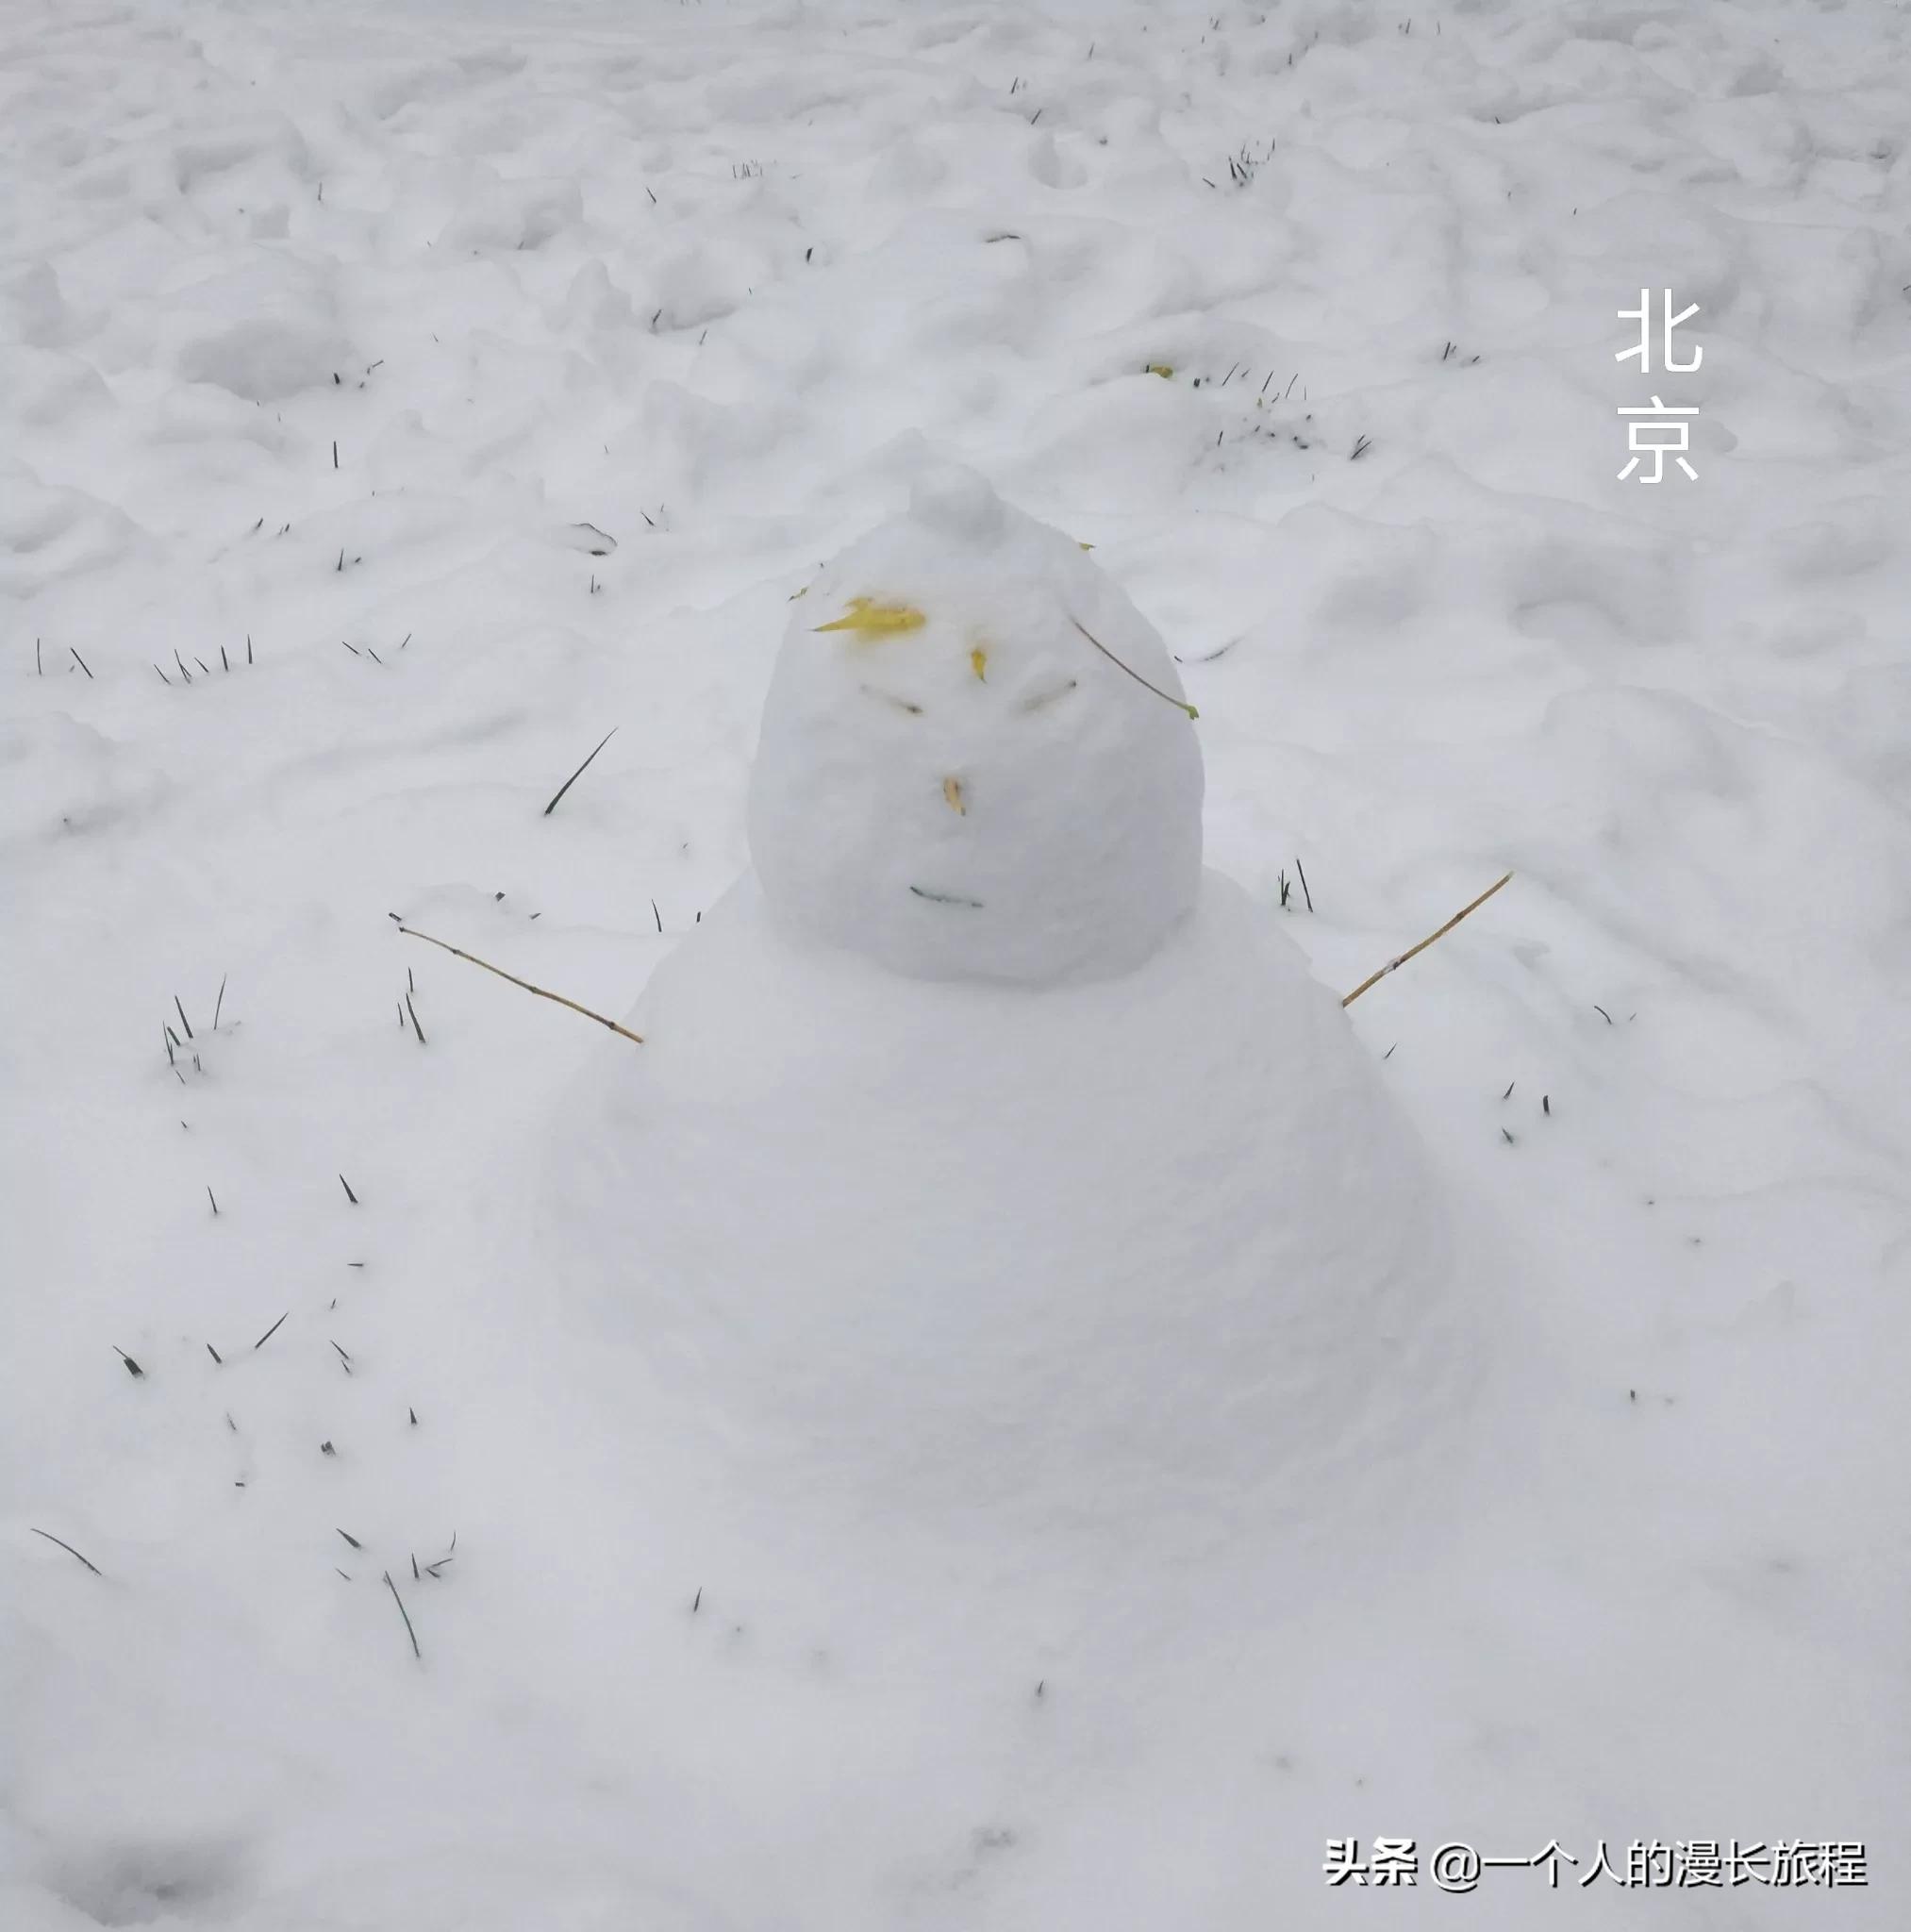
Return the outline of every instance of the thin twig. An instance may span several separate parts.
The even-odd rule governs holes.
[[[398,929],[403,934],[420,939],[479,967],[538,996],[551,1000],[589,1018],[636,1043],[643,1043],[642,1037],[616,1022],[564,996],[523,980],[456,946],[401,924]]]
[[[940,892],[911,884],[908,889],[912,894],[934,903],[963,907],[974,909],[983,909],[982,903],[965,896]]]
[[[1514,874],[1509,872],[1434,932],[1371,975],[1342,999],[1343,1008],[1351,1004],[1372,986],[1450,931],[1505,885]]]
[[[1072,624],[1104,657],[1150,691],[1182,711],[1192,721],[1199,715],[1194,705],[1179,700],[1151,683],[1112,653],[1076,620],[1071,617]]]

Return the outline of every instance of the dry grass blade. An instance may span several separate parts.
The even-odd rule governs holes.
[[[552,1001],[592,1020],[635,1043],[643,1043],[642,1037],[616,1022],[564,996],[523,980],[456,946],[401,924],[398,929],[403,934],[419,939],[483,969],[533,994]]]
[[[564,783],[547,805],[541,815],[551,815],[561,799],[609,741],[619,727],[612,727],[573,774]]]
[[[88,1570],[96,1575],[103,1575],[96,1566],[76,1550],[58,1538],[36,1527],[29,1526],[31,1533],[38,1535],[54,1543],[82,1563]]]
[[[410,1620],[394,1583],[388,1570],[384,1574],[384,1578],[400,1610],[416,1658],[422,1660],[422,1653]]]
[[[1510,881],[1514,874],[1509,872],[1430,935],[1371,974],[1341,1000],[1344,1008],[1379,981],[1449,932]]]
[[[1155,695],[1183,712],[1192,721],[1200,715],[1193,705],[1175,698],[1153,684],[1114,654],[1076,620],[1072,617],[1071,622],[1080,634],[1102,655],[1138,683]]]

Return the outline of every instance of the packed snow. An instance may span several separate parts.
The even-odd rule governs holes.
[[[1475,4],[1412,18],[1324,0],[1234,10],[1133,4],[239,6],[19,2],[0,25],[0,623],[6,1267],[0,1334],[0,1926],[440,1932],[1409,1926],[1898,1927],[1911,1773],[1904,1400],[1911,1324],[1911,20],[1887,6]],[[1869,1883],[1621,1884],[1632,1845],[1863,1842]],[[1625,479],[1627,418],[1654,396],[1690,410],[1687,475]],[[1417,1886],[1330,1885],[1331,1840],[1415,1840]],[[1670,369],[1624,358],[1641,291],[1693,305]],[[1340,998],[1510,870],[1505,890],[1348,1008]],[[1426,1862],[1448,1840],[1500,1861],[1451,1904]],[[434,937],[642,1038],[535,998],[408,934]]]
[[[1038,984],[1123,972],[1143,960],[1190,908],[1200,881],[1202,755],[1170,653],[1156,633],[1075,541],[1007,508],[974,473],[942,465],[918,479],[909,507],[837,558],[792,617],[771,685],[752,774],[748,842],[773,912],[793,931],[866,955],[905,974],[992,976]]]
[[[657,971],[635,1019],[647,1042],[642,1061],[607,1058],[553,1126],[548,1223],[538,1240],[567,1329],[616,1341],[647,1388],[624,1408],[682,1407],[665,1433],[746,1463],[723,1488],[754,1503],[773,1481],[786,1514],[836,1509],[931,1532],[945,1561],[960,1532],[991,1549],[1090,1562],[1123,1535],[1205,1549],[1273,1525],[1283,1509],[1312,1513],[1330,1465],[1357,1441],[1374,1457],[1450,1388],[1454,1347],[1427,1347],[1444,1311],[1446,1240],[1421,1160],[1331,995],[1307,976],[1298,950],[1231,881],[1211,877],[1199,906],[1148,964],[1121,978],[1042,991],[905,980],[843,955],[789,946],[747,881]]]

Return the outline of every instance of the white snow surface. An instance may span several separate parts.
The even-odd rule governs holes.
[[[1210,874],[1196,909],[1143,968],[1088,985],[1037,990],[920,981],[784,940],[748,877],[657,970],[635,1016],[644,1054],[605,1056],[559,1108],[532,1252],[549,1271],[563,1327],[621,1348],[645,1392],[623,1404],[679,1446],[696,1439],[723,1474],[697,1514],[742,1504],[751,1521],[824,1516],[928,1537],[942,1560],[973,1546],[976,1563],[1077,1577],[1113,1550],[1138,1555],[1144,1573],[1251,1549],[1265,1560],[1347,1475],[1383,1487],[1441,1407],[1453,1407],[1463,1353],[1445,1318],[1447,1238],[1422,1159],[1340,1010],[1269,913],[1231,881]],[[868,1547],[850,1537],[830,1567],[866,1568]]]
[[[5,1295],[0,1295],[0,1927],[519,1932],[1427,1925],[1894,1928],[1905,1924],[1907,1448],[1911,609],[1911,22],[1896,8],[1521,1],[1437,11],[1062,4],[242,7],[18,2],[0,21],[0,880]],[[1199,740],[1210,886],[1126,973],[907,974],[784,928],[743,885],[751,755],[784,627],[819,623],[817,572],[953,460],[1089,554],[1171,651],[1196,724],[1128,683],[1137,728]],[[1597,1844],[1866,1840],[1863,1890],[1583,1886]],[[1487,1870],[1471,1898],[1325,1887],[1324,1840],[1385,1835],[1578,1865]],[[1622,483],[1623,406],[1691,404],[1694,482]],[[1683,377],[1616,361],[1640,289],[1672,289],[1704,364]],[[647,1033],[638,1046],[398,933],[391,915]],[[1341,1015],[1333,1001],[1510,868],[1512,885]],[[1105,1305],[1036,1249],[1060,1231],[1134,1262]],[[942,801],[933,758],[916,791],[939,838],[983,824]],[[979,1298],[970,1310],[878,1277],[914,1270]],[[1011,1246],[1049,1290],[1017,1328]],[[1288,1241],[1311,1294],[1249,1264]],[[1264,1463],[1225,1408],[1270,1404]]]
[[[1201,869],[1202,756],[1171,655],[1158,635],[1077,541],[1008,508],[974,471],[940,464],[917,476],[907,511],[872,531],[831,563],[792,615],[771,685],[750,782],[749,845],[773,914],[792,932],[876,958],[897,972],[929,977],[978,975],[1041,984],[1123,972],[1142,961],[1193,906]]]

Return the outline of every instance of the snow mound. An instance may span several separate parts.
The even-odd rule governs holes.
[[[704,1443],[727,1490],[813,1512],[824,1497],[847,1510],[1048,1544],[1072,1535],[1206,1542],[1307,1509],[1337,1463],[1380,1477],[1420,1439],[1445,1378],[1440,1333],[1446,1245],[1434,1188],[1338,1006],[1263,908],[1211,873],[1189,917],[1132,974],[1040,991],[976,980],[920,981],[787,938],[748,876],[657,969],[632,1022],[646,1046],[603,1058],[561,1108],[538,1264],[583,1299],[578,1328],[630,1349],[654,1385],[640,1407],[676,1440]]]
[[[907,512],[853,544],[796,603],[765,707],[748,810],[751,852],[774,920],[788,931],[922,978],[972,976],[1043,984],[1124,972],[1147,958],[1192,906],[1201,874],[1201,757],[1171,655],[1150,625],[1075,541],[1004,505],[979,475],[952,464],[919,479]]]
[[[339,370],[361,360],[337,315],[335,292],[319,269],[290,258],[270,258],[200,278],[168,297],[152,323],[136,313],[124,324],[129,341],[138,341],[144,327],[154,327],[181,381],[214,385],[252,403],[274,404],[328,382]]]
[[[531,249],[540,247],[557,236],[575,229],[581,220],[581,198],[577,184],[569,180],[507,180],[486,168],[472,186],[467,202],[441,230],[438,240],[444,246],[474,251]]]

